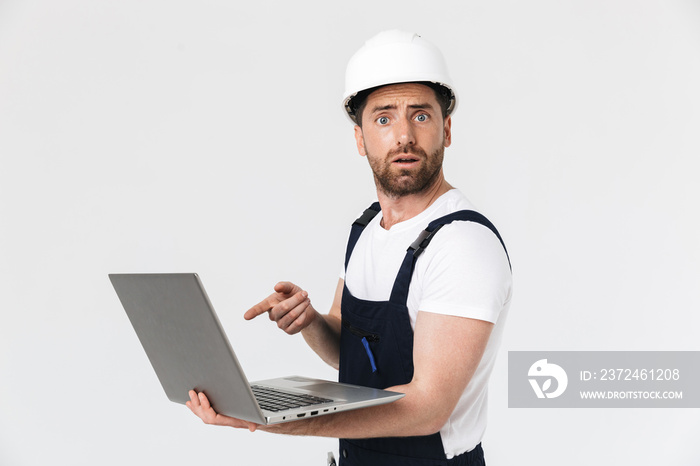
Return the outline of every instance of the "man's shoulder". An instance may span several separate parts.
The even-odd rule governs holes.
[[[488,257],[494,258],[504,255],[505,248],[496,232],[496,227],[488,217],[482,212],[462,193],[458,189],[453,189],[438,210],[431,215],[431,221],[462,211],[474,211],[477,215],[467,215],[442,227],[431,242],[432,252],[441,255],[458,256],[462,255]]]
[[[478,211],[477,207],[458,189],[454,188],[449,191],[438,198],[432,207],[427,209],[430,213],[431,220],[433,220],[455,212],[465,210]]]

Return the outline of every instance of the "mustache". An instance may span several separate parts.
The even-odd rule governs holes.
[[[391,158],[399,155],[410,154],[423,158],[427,158],[427,153],[421,148],[417,146],[412,146],[404,145],[394,149],[390,150],[387,155]]]

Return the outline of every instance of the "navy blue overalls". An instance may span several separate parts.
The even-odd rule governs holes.
[[[413,331],[410,323],[407,305],[408,290],[416,260],[428,245],[433,236],[441,227],[454,221],[470,221],[479,223],[491,229],[503,244],[502,240],[496,229],[487,219],[477,212],[464,210],[433,220],[408,249],[395,281],[389,301],[374,302],[356,298],[344,287],[341,306],[342,318],[339,370],[339,381],[382,389],[387,387],[409,383],[413,377]],[[363,439],[340,439],[340,466],[481,466],[485,464],[481,446],[447,461],[439,432],[428,436]],[[379,204],[375,203],[353,224],[347,247],[345,262],[346,271],[353,250],[364,228],[380,209]]]

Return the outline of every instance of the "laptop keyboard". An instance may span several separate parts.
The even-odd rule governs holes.
[[[275,412],[290,409],[330,402],[334,400],[304,394],[292,393],[277,389],[255,385],[254,384],[251,388],[259,404],[262,409]]]

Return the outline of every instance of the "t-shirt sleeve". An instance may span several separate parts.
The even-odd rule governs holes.
[[[466,317],[495,323],[501,310],[510,299],[512,282],[509,264],[504,248],[493,232],[485,226],[472,222],[455,222],[443,227],[435,236],[416,265],[414,279],[420,288],[418,310],[428,312]]]

